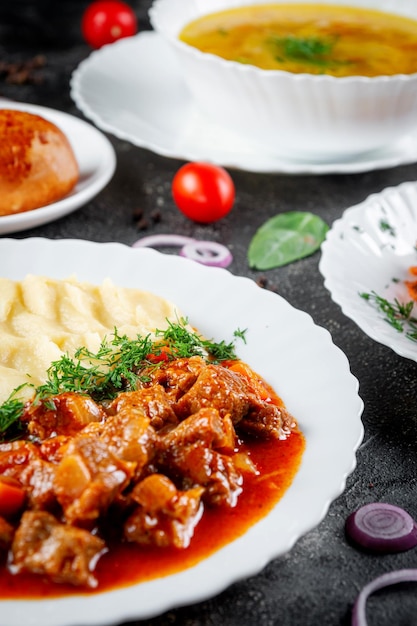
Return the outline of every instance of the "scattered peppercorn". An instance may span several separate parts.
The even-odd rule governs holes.
[[[143,209],[139,208],[135,208],[133,211],[133,217],[134,221],[136,221],[142,218],[144,214]]]
[[[136,226],[138,230],[142,231],[145,230],[149,227],[149,223],[147,219],[143,217],[136,222]]]
[[[267,286],[268,281],[267,281],[266,277],[262,276],[258,278],[256,282],[257,285],[262,288],[266,288]]]
[[[16,85],[29,84],[41,84],[44,79],[43,75],[39,72],[46,64],[46,57],[42,55],[37,55],[29,60],[13,62],[0,61],[0,75],[7,83]]]
[[[150,216],[154,224],[160,223],[162,217],[161,214],[162,213],[158,210],[156,210],[152,212]]]

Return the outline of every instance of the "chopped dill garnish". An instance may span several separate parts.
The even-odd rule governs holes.
[[[288,37],[278,38],[277,43],[283,44],[285,55],[290,58],[299,58],[313,62],[322,61],[324,56],[329,54],[333,48],[334,42],[316,37],[307,37],[303,38],[292,36],[286,36]]]
[[[166,330],[155,330],[156,340],[152,340],[150,335],[144,337],[139,335],[134,339],[130,339],[125,335],[120,335],[115,328],[110,340],[104,337],[97,352],[93,352],[84,347],[79,348],[71,358],[68,354],[62,355],[60,359],[52,362],[47,371],[47,378],[45,383],[34,389],[34,402],[47,401],[52,396],[67,392],[75,392],[87,394],[98,402],[113,398],[121,391],[135,390],[140,383],[149,381],[149,368],[157,368],[167,361],[195,356],[199,356],[208,361],[217,363],[227,360],[236,360],[235,341],[228,343],[224,341],[216,342],[205,339],[188,328],[188,320],[183,318],[176,323],[169,321]],[[24,385],[20,385],[0,407],[0,440],[22,426],[20,420],[24,411],[24,403],[15,396]],[[233,337],[245,340],[245,331],[237,330]]]
[[[234,337],[239,338],[246,344],[246,335],[247,329],[240,330],[239,328],[234,331]]]
[[[191,332],[185,327],[188,323],[188,319],[182,319],[177,323],[168,322],[168,327],[164,330],[156,330],[156,336],[161,338],[161,343],[168,348],[172,358],[182,358],[196,356],[209,357],[209,359],[218,362],[232,359],[236,359],[234,342],[227,343],[223,340],[218,343],[203,338],[195,332]]]
[[[116,329],[110,341],[105,338],[96,354],[83,347],[76,351],[73,358],[65,354],[57,361],[52,363],[47,372],[47,382],[37,389],[37,397],[42,398],[49,395],[55,395],[66,391],[85,392],[97,401],[112,398],[120,391],[135,389],[140,381],[146,382],[149,377],[146,371],[150,367],[159,367],[164,361],[198,356],[217,362],[228,359],[236,359],[233,342],[226,344],[223,340],[219,343],[204,339],[187,328],[187,319],[181,319],[176,323],[169,321],[166,330],[155,330],[156,341],[152,341],[149,335],[145,337],[139,335],[134,339],[119,335]],[[165,359],[158,359],[164,353]],[[140,373],[144,368],[145,374]]]
[[[383,219],[381,219],[379,224],[380,228],[383,232],[388,232],[391,236],[395,237],[396,236],[396,232],[395,230],[390,223]]]
[[[99,401],[113,397],[120,390],[135,388],[139,378],[135,371],[149,356],[153,350],[153,343],[149,337],[142,337],[138,335],[136,339],[131,340],[126,336],[120,336],[115,328],[111,341],[103,338],[98,351],[94,353],[84,347],[79,348],[72,358],[64,354],[59,360],[52,362],[47,372],[47,382],[36,389],[36,399],[41,399],[45,397],[65,392],[87,393],[97,401]]]
[[[343,65],[349,63],[349,61],[341,60],[337,60],[331,57],[337,38],[305,37],[299,37],[292,35],[286,36],[270,36],[268,41],[277,48],[276,60],[280,62],[288,60],[301,60],[320,67]]]
[[[388,301],[386,298],[379,296],[376,292],[372,292],[359,294],[362,298],[373,303],[381,313],[385,316],[384,319],[396,330],[401,333],[405,332],[405,336],[413,341],[417,341],[417,317],[413,316],[414,302],[413,300],[403,303],[396,298],[392,301]]]
[[[7,432],[7,439],[10,440],[18,437],[23,429],[20,419],[23,413],[25,404],[23,400],[19,399],[17,395],[22,388],[28,385],[23,384],[14,389],[6,401],[0,405],[0,440],[1,442],[5,441]]]

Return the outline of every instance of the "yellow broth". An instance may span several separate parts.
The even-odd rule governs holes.
[[[226,59],[257,66],[264,69],[283,70],[294,73],[325,74],[336,76],[370,76],[417,73],[417,21],[412,19],[376,10],[321,4],[266,4],[245,6],[206,15],[188,24],[179,35],[180,40],[204,52],[211,53]]]

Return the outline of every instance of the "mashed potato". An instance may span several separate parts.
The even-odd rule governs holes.
[[[177,320],[181,315],[171,303],[151,293],[135,289],[117,287],[107,278],[99,287],[74,279],[56,280],[40,276],[29,275],[19,282],[0,277],[0,403],[4,402],[15,388],[26,381],[38,386],[46,380],[46,372],[52,361],[57,361],[65,352],[72,356],[77,349],[84,346],[93,351],[97,351],[103,338],[111,336],[116,328],[119,334],[133,338],[139,335],[152,335],[156,329],[166,329],[168,320]]]

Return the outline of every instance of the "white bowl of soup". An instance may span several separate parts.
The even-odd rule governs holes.
[[[408,0],[334,0],[328,3],[286,1],[267,4],[262,0],[155,0],[150,10],[151,25],[170,45],[177,55],[185,82],[198,108],[213,121],[237,133],[260,150],[289,157],[314,160],[349,159],[389,146],[417,128],[417,4]]]

